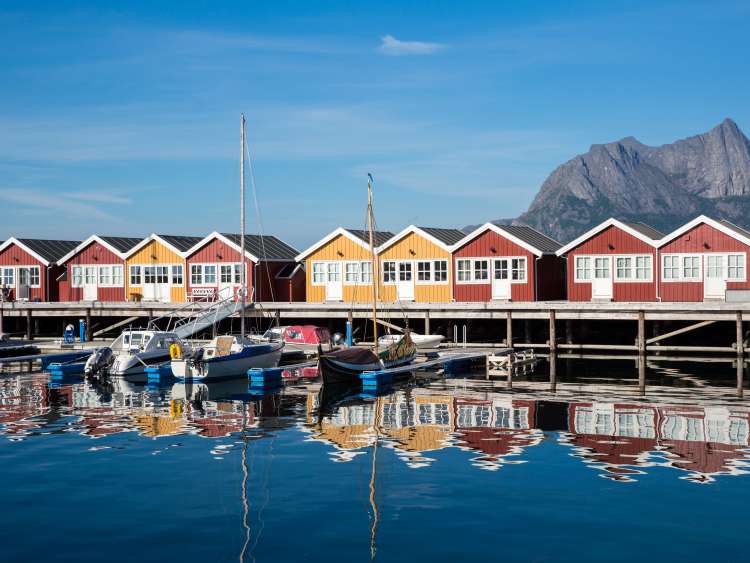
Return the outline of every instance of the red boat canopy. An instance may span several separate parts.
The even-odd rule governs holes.
[[[286,327],[283,334],[283,340],[288,343],[301,344],[310,344],[315,345],[328,343],[330,340],[330,334],[328,329],[311,325],[295,325]]]

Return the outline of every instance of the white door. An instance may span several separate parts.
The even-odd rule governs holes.
[[[21,299],[28,300],[30,297],[30,273],[28,268],[18,268],[18,278],[16,288],[16,299]]]
[[[726,295],[726,270],[725,257],[720,255],[705,255],[704,273],[704,300],[724,300]]]
[[[96,301],[98,296],[97,287],[97,270],[96,266],[85,266],[83,274],[83,301]]]
[[[342,267],[341,262],[327,262],[326,295],[326,300],[333,301],[339,301],[343,300],[343,294]]]
[[[504,258],[493,260],[492,296],[492,300],[511,300],[511,289],[509,265],[509,259]]]
[[[156,286],[155,291],[157,300],[161,302],[171,302],[171,295],[169,279],[169,266],[156,266]]]
[[[222,264],[220,266],[218,290],[219,294],[219,299],[226,299],[236,297],[236,290],[240,287],[239,278],[241,274],[240,265],[228,264]]]
[[[415,296],[414,283],[413,262],[407,261],[409,262],[398,262],[397,295],[397,299],[400,301],[413,301]]]
[[[613,286],[611,266],[611,257],[594,257],[594,277],[592,280],[592,300],[612,300],[613,296]]]

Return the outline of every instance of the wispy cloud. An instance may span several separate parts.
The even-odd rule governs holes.
[[[444,44],[416,41],[402,41],[390,35],[381,37],[381,43],[377,50],[383,54],[392,56],[411,55],[427,55],[432,54],[444,48]]]
[[[64,216],[68,218],[103,219],[112,220],[113,216],[96,206],[79,200],[73,200],[63,197],[61,193],[31,188],[0,188],[0,200],[10,203],[27,210]]]
[[[128,197],[117,194],[104,192],[84,191],[79,191],[77,192],[66,192],[65,197],[77,200],[99,203],[121,205],[128,205],[132,203],[132,199]]]

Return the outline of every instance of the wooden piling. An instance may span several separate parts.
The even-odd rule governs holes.
[[[639,357],[645,357],[646,353],[645,321],[645,314],[643,310],[638,310],[638,317],[637,321],[638,325],[637,348]]]
[[[26,340],[33,340],[32,321],[32,310],[27,308],[26,315]]]
[[[507,311],[506,316],[506,347],[513,349],[513,342],[512,319],[512,315],[511,311]]]
[[[430,321],[430,315],[428,310],[424,314],[424,333],[427,335],[431,334]],[[352,314],[350,310],[350,315]]]
[[[565,320],[565,336],[566,344],[573,344],[573,335],[572,322],[570,319],[566,319],[568,320]]]
[[[556,375],[557,348],[556,335],[556,311],[551,309],[549,312],[549,353],[550,375],[550,387],[552,392],[556,391],[557,378]]]
[[[646,356],[639,356],[637,360],[638,371],[639,393],[641,395],[645,395],[646,385]]]
[[[85,314],[85,337],[87,342],[90,342],[92,340],[91,319],[91,309],[87,307]]]
[[[742,314],[739,310],[736,314],[736,341],[737,371],[736,375],[737,381],[737,397],[743,397],[744,377],[744,342],[743,319]]]

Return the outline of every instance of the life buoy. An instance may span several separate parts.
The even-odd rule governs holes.
[[[182,350],[181,346],[177,343],[173,343],[172,345],[171,343],[169,350],[171,359],[175,360],[182,359]]]

